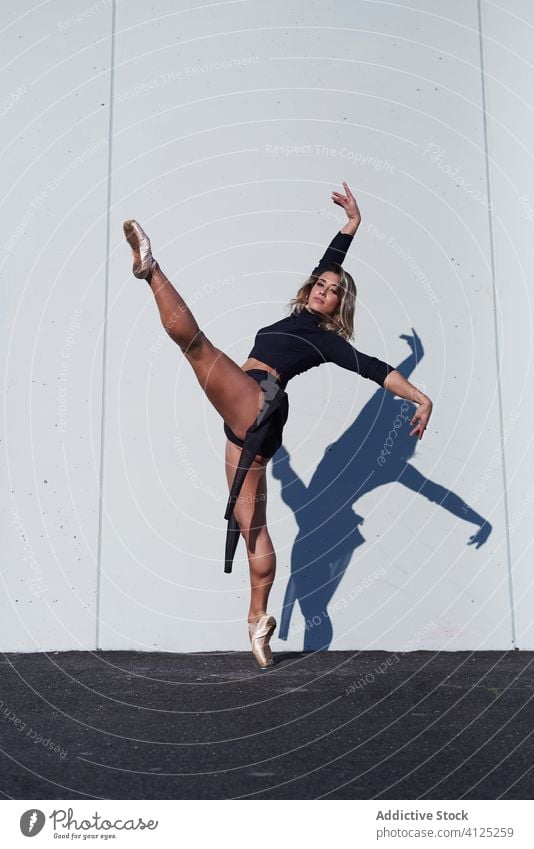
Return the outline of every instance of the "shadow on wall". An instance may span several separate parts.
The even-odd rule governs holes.
[[[356,549],[365,542],[358,526],[365,520],[353,511],[352,506],[360,497],[382,485],[397,482],[441,506],[453,514],[480,527],[467,543],[480,547],[487,539],[492,530],[491,525],[450,490],[425,478],[409,462],[415,451],[416,437],[409,437],[410,421],[416,409],[416,404],[398,398],[379,387],[356,419],[337,441],[328,446],[308,486],[304,485],[291,466],[288,451],[282,446],[273,458],[272,473],[282,484],[281,494],[284,501],[293,511],[299,528],[291,553],[291,572],[284,598],[278,637],[287,640],[294,603],[298,600],[304,619],[304,651],[328,650],[333,634],[331,618],[327,609]],[[407,379],[424,355],[420,340],[415,331],[412,336],[401,336],[411,346],[411,354],[397,368]]]

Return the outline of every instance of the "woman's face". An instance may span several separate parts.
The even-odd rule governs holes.
[[[308,302],[308,308],[316,312],[328,315],[332,315],[336,312],[341,300],[341,292],[338,285],[339,277],[335,272],[327,271],[322,274],[316,281],[310,291]]]

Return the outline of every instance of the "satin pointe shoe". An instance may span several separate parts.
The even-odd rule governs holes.
[[[256,623],[248,623],[249,635],[253,654],[260,667],[265,668],[273,665],[272,653],[269,645],[269,641],[276,626],[276,621],[274,617],[267,614],[263,614]]]
[[[123,229],[126,239],[132,250],[133,258],[133,272],[134,276],[141,279],[145,279],[150,283],[150,278],[157,264],[152,255],[150,239],[136,220],[130,219],[123,222]]]

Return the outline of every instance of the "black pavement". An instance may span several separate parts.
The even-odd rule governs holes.
[[[186,654],[104,651],[1,655],[0,722],[2,768],[0,790],[5,799],[236,799],[530,799],[534,796],[533,716],[533,652],[351,652],[277,653],[275,666],[263,672],[249,653],[233,652]]]

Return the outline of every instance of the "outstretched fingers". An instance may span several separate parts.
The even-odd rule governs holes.
[[[346,195],[338,192],[332,192],[332,198],[333,202],[343,207],[349,218],[361,219],[361,214],[355,199],[347,183],[343,180],[343,184]]]

